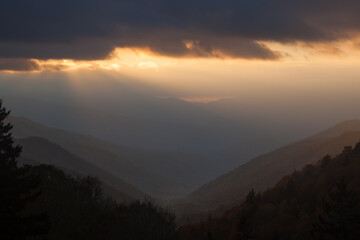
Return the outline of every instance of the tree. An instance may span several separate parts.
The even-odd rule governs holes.
[[[248,217],[241,215],[239,215],[237,224],[236,225],[236,232],[234,240],[249,240],[254,239],[254,231],[252,226],[248,219]]]
[[[343,239],[343,240],[358,239],[360,235],[360,222],[359,199],[359,193],[348,189],[346,182],[343,180],[339,182],[331,189],[323,200],[321,208],[322,211],[313,227],[312,234],[314,239],[334,239],[338,240]]]
[[[251,189],[247,196],[246,197],[246,203],[249,204],[255,204],[256,200],[257,200],[256,198],[256,194],[254,189]]]
[[[0,235],[2,239],[24,239],[28,236],[34,236],[44,234],[48,229],[47,216],[44,214],[40,214],[25,216],[23,212],[27,205],[27,204],[36,199],[39,193],[38,188],[40,181],[35,175],[31,174],[29,166],[19,167],[18,168],[16,159],[19,157],[22,150],[20,146],[14,146],[14,140],[11,131],[13,127],[10,123],[5,123],[5,119],[9,116],[10,112],[6,108],[2,106],[2,100],[0,100]]]
[[[320,165],[322,169],[324,169],[328,166],[331,161],[331,159],[330,155],[325,155],[320,161]]]

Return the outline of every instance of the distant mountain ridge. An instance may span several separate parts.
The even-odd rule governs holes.
[[[180,152],[186,152],[197,155],[205,155],[206,159],[222,161],[216,166],[214,174],[205,179],[205,182],[236,167],[261,154],[283,145],[294,139],[299,139],[292,134],[269,133],[265,128],[253,125],[253,121],[244,121],[243,117],[234,119],[228,115],[216,111],[206,104],[195,104],[170,97],[162,98],[149,96],[145,99],[138,99],[132,95],[131,102],[124,101],[123,94],[129,97],[129,93],[122,88],[115,90],[111,88],[112,95],[101,98],[96,97],[99,90],[105,90],[96,82],[89,81],[93,83],[86,85],[91,89],[92,95],[71,96],[58,96],[61,92],[47,93],[48,98],[41,99],[41,95],[20,93],[14,96],[11,91],[0,90],[3,94],[4,101],[15,116],[23,116],[49,128],[54,128],[84,135],[90,135],[102,140],[128,148],[157,150]],[[40,87],[47,85],[50,81],[44,81]],[[198,184],[204,184],[201,180]],[[116,80],[112,83],[116,85]]]
[[[352,131],[356,131],[360,130],[360,119],[352,119],[354,120],[349,120],[343,121],[321,132],[311,137],[314,138],[322,138],[335,137],[345,132]]]
[[[169,197],[183,195],[189,192],[202,184],[215,177],[218,170],[215,163],[211,163],[207,158],[197,155],[171,151],[149,150],[133,149],[109,143],[91,136],[82,135],[43,126],[28,119],[11,116],[9,120],[14,126],[13,133],[16,138],[24,138],[36,136],[46,139],[60,146],[70,152],[85,160],[93,165],[103,169],[111,174],[124,180],[147,194],[157,197]]]
[[[19,162],[23,164],[26,163],[33,165],[44,164],[52,165],[62,169],[69,174],[73,175],[90,176],[98,178],[102,182],[104,183],[104,191],[109,195],[120,201],[129,201],[139,199],[139,200],[144,199],[146,195],[134,187],[124,181],[93,165],[73,154],[69,152],[65,149],[43,138],[37,137],[27,137],[29,138],[16,139],[15,143],[22,146],[22,154]]]
[[[91,103],[83,104],[81,102],[72,104],[66,103],[62,104],[54,102],[49,102],[31,98],[22,98],[19,96],[8,96],[3,98],[15,116],[24,116],[37,122],[43,125],[85,135],[89,134],[113,143],[133,148],[150,149],[161,149],[190,152],[195,153],[204,153],[209,151],[215,151],[224,147],[233,141],[233,137],[232,133],[239,128],[231,127],[237,122],[232,122],[217,115],[207,110],[187,102],[172,98],[166,99],[154,99],[147,101],[141,110],[135,107],[122,109],[125,104],[121,103],[120,106],[109,108],[98,106],[96,101],[91,101]],[[136,114],[137,109],[138,111],[146,110],[143,114]]]
[[[176,206],[182,214],[191,213],[195,210],[204,212],[213,211],[221,206],[226,206],[231,207],[243,199],[249,191],[253,188],[257,191],[263,191],[272,186],[284,176],[296,170],[301,168],[307,164],[312,163],[327,154],[334,155],[338,154],[343,150],[344,146],[353,146],[360,140],[360,121],[359,119],[342,122],[319,133],[308,138],[289,144],[274,151],[264,154],[253,159],[230,172],[215,179],[204,185],[187,196],[183,203],[179,203]]]

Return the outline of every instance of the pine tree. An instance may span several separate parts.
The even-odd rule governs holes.
[[[45,214],[40,214],[28,216],[24,216],[23,212],[28,203],[36,199],[39,193],[37,190],[40,183],[39,179],[31,173],[29,165],[21,168],[17,166],[17,159],[20,155],[22,150],[20,146],[14,146],[14,140],[11,131],[13,127],[10,123],[5,123],[5,119],[9,116],[10,112],[6,108],[2,106],[2,100],[0,100],[0,235],[2,239],[24,239],[28,236],[35,236],[45,233],[48,229],[47,218]]]

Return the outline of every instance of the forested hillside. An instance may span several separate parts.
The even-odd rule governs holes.
[[[297,171],[283,178],[272,188],[262,193],[257,193],[253,190],[249,192],[244,203],[228,211],[222,217],[213,219],[209,217],[208,221],[197,224],[188,225],[181,228],[178,233],[180,239],[189,240],[194,239],[217,239],[221,240],[232,239],[331,239],[359,239],[360,233],[360,142],[354,148],[346,146],[342,153],[332,158],[327,154],[314,165],[307,165],[301,171]]]
[[[360,120],[352,120],[342,122],[315,135],[287,145],[257,157],[229,172],[207,183],[187,196],[185,200],[177,206],[178,211],[184,214],[188,213],[201,212],[206,213],[210,211],[213,212],[222,206],[221,210],[225,210],[234,206],[244,199],[249,191],[253,188],[257,191],[264,191],[277,183],[282,177],[291,173],[295,170],[300,170],[307,164],[315,163],[318,159],[327,154],[334,156],[340,153],[345,146],[354,146],[360,140]]]
[[[3,108],[0,100],[0,237],[7,240],[28,239],[141,239],[161,239],[165,240],[174,239],[175,235],[175,216],[171,213],[148,200],[141,202],[137,201],[130,203],[118,203],[104,196],[101,183],[93,177],[73,177],[52,166],[46,165],[33,166],[27,165],[20,165],[17,161],[21,154],[22,149],[20,145],[15,145],[12,135],[12,125],[4,122],[10,112]],[[79,165],[83,167],[88,165]]]
[[[92,239],[96,240],[101,239],[164,239],[162,240],[174,239],[176,227],[175,222],[175,215],[160,207],[150,200],[139,201],[135,201],[128,203],[118,203],[104,196],[102,189],[101,183],[95,179],[90,177],[82,177],[74,178],[65,174],[60,170],[48,165],[39,165],[41,166],[28,167],[30,173],[40,178],[40,184],[38,188],[41,192],[33,202],[29,202],[23,212],[24,216],[33,215],[39,213],[43,213],[47,218],[48,231],[43,233],[40,239]]]

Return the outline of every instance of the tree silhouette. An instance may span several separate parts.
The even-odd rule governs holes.
[[[13,127],[10,123],[5,123],[5,120],[10,113],[6,108],[2,106],[2,100],[0,100],[0,235],[2,239],[24,239],[28,236],[33,236],[42,234],[47,232],[48,228],[47,219],[46,215],[42,214],[24,216],[23,212],[28,203],[36,199],[39,193],[40,192],[35,190],[38,188],[40,181],[35,175],[31,174],[27,166],[20,168],[17,165],[16,159],[20,156],[21,150],[21,146],[14,146],[14,140],[11,131]]]
[[[329,191],[327,196],[324,199],[322,203],[322,213],[318,217],[316,224],[314,224],[312,234],[314,239],[333,239],[342,240],[358,239],[360,235],[360,214],[358,206],[359,202],[359,197],[358,193],[348,189],[345,181],[340,181]]]
[[[236,233],[234,239],[235,240],[249,240],[254,239],[254,231],[252,226],[248,219],[248,217],[244,216],[239,216],[238,219],[238,221],[236,225]]]
[[[246,203],[249,204],[254,204],[256,201],[256,194],[254,189],[251,189],[247,196],[246,197]]]
[[[244,211],[238,214],[237,220],[235,228],[236,232],[235,233],[234,240],[247,240],[254,239],[255,235],[253,227],[250,221],[251,218],[256,210],[257,206],[257,202],[259,197],[256,193],[254,189],[251,189],[247,196],[246,195],[245,206]]]

